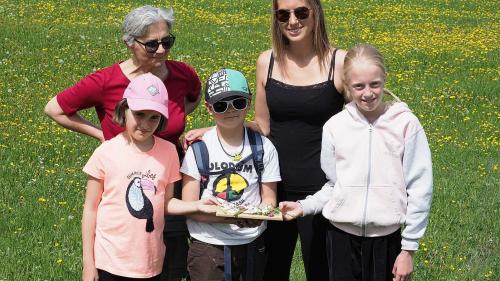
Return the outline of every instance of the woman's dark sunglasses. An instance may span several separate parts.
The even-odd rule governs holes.
[[[158,50],[160,43],[164,49],[167,50],[171,48],[174,44],[175,40],[175,35],[171,34],[167,36],[158,41],[154,40],[148,41],[146,42],[142,42],[134,38],[134,41],[137,42],[145,47],[146,52],[150,53],[154,53]]]
[[[214,112],[219,113],[225,113],[230,105],[236,110],[245,110],[248,104],[248,100],[245,98],[235,98],[237,99],[228,100],[224,100],[215,102],[212,106]]]
[[[276,10],[275,13],[276,17],[279,22],[286,23],[289,21],[291,13],[293,12],[295,16],[298,20],[304,20],[308,18],[310,13],[310,9],[302,6],[291,10],[281,9]]]

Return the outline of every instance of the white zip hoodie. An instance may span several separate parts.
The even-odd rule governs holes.
[[[374,237],[388,235],[404,225],[402,233],[402,250],[417,250],[419,241],[426,229],[432,197],[432,167],[430,150],[423,128],[418,120],[405,103],[399,102],[393,104],[371,125],[353,102],[347,104],[344,110],[331,118],[323,127],[321,166],[329,179],[320,191],[300,201],[303,207],[304,215],[322,213],[333,225],[346,232],[357,236]]]

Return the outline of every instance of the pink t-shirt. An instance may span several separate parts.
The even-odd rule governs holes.
[[[95,263],[96,267],[116,275],[134,278],[148,278],[161,274],[165,251],[163,240],[164,218],[164,206],[165,186],[181,178],[179,172],[179,162],[175,146],[171,143],[155,136],[155,143],[152,149],[146,152],[142,152],[129,145],[123,133],[118,136],[101,144],[95,151],[83,169],[90,176],[103,180],[104,190],[97,210],[95,243],[94,248]]]
[[[123,98],[123,94],[130,81],[123,73],[118,63],[97,71],[85,77],[74,85],[57,94],[57,101],[60,106],[66,115],[73,115],[78,111],[84,109],[94,107],[98,116],[105,139],[108,140],[125,130],[112,121],[115,105]],[[162,138],[176,144],[185,127],[185,98],[191,101],[196,100],[200,94],[201,83],[194,69],[186,63],[169,60],[165,62],[170,74],[164,82],[168,92],[169,98],[168,104],[169,116],[167,129],[157,135]]]

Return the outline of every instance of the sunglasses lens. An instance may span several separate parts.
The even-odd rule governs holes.
[[[228,104],[224,101],[218,101],[220,102],[215,102],[212,106],[214,111],[217,113],[223,113],[227,110]]]
[[[276,17],[279,22],[288,22],[290,17],[290,11],[282,9],[280,9],[276,11]]]
[[[234,99],[232,102],[232,106],[237,110],[242,110],[246,108],[247,104],[247,100],[245,98],[242,98],[238,99]]]
[[[164,49],[169,49],[173,46],[175,41],[175,37],[173,35],[169,35],[171,36],[166,37],[161,40],[161,43]]]
[[[309,8],[305,7],[299,7],[295,9],[294,8],[293,12],[295,16],[298,20],[303,20],[308,18],[309,16]],[[276,11],[276,17],[279,22],[285,23],[289,21],[291,12],[288,10],[282,9],[280,9]]]
[[[151,53],[155,53],[157,50],[159,46],[159,43],[156,41],[147,41],[149,42],[145,42],[144,45],[147,52]]]
[[[295,17],[300,20],[304,20],[304,19],[308,18],[309,14],[309,9],[305,7],[299,7],[295,9],[294,12]]]

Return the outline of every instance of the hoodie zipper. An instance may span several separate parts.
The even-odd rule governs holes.
[[[362,223],[362,231],[361,235],[366,238],[366,218],[368,199],[368,195],[370,182],[371,174],[371,158],[372,152],[371,154],[372,146],[372,134],[373,128],[372,124],[369,124],[369,138],[368,159],[368,169],[366,186],[365,199],[363,214]]]

